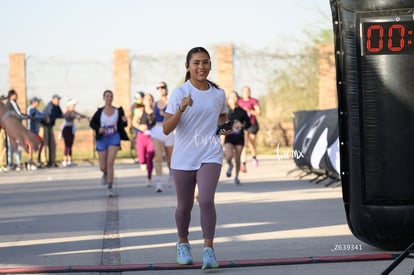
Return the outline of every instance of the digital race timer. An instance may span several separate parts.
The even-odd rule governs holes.
[[[414,52],[414,47],[413,43],[414,37],[413,33],[414,31],[414,21],[393,23],[386,22],[364,23],[362,24],[364,43],[363,42],[364,49],[364,54],[397,54]]]
[[[375,17],[361,18],[360,25],[361,51],[361,55],[377,55],[400,54],[414,54],[414,24],[413,15],[402,15],[400,16],[391,16]]]

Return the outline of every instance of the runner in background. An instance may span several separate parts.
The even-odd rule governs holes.
[[[144,109],[143,99],[145,95],[143,91],[138,91],[134,94],[133,98],[134,102],[131,106],[131,112],[130,119],[132,126],[130,128],[132,136],[131,145],[131,149],[134,149],[136,154],[136,163],[139,163],[139,159],[138,152],[136,146],[136,138],[138,131],[134,126],[132,122],[134,120],[134,116],[141,116]],[[146,167],[140,165],[141,170],[146,170]],[[133,157],[132,154],[132,150],[131,153],[131,157]]]
[[[130,140],[124,128],[128,125],[128,120],[122,107],[116,107],[112,105],[113,99],[113,92],[110,90],[105,90],[103,94],[105,105],[99,108],[94,114],[90,122],[90,127],[95,131],[96,149],[98,153],[100,170],[102,171],[102,184],[108,186],[107,194],[110,198],[116,195],[113,191],[114,175],[114,163],[121,144],[121,140]]]
[[[232,159],[234,158],[235,164],[235,173],[234,182],[236,185],[240,185],[239,174],[241,164],[241,155],[245,142],[245,131],[251,126],[249,117],[246,111],[238,106],[239,97],[236,91],[234,91],[229,94],[227,98],[228,112],[228,119],[234,121],[233,126],[232,132],[224,137],[224,155],[228,165],[228,168],[226,172],[226,177],[231,177],[233,168],[234,167]]]
[[[151,136],[153,140],[155,153],[155,157],[156,187],[156,192],[163,192],[162,179],[162,170],[163,154],[165,151],[165,158],[169,172],[168,177],[168,186],[172,188],[173,182],[170,166],[171,158],[175,137],[174,131],[167,135],[163,134],[163,127],[162,127],[165,115],[165,111],[167,107],[168,103],[168,87],[166,82],[159,82],[156,88],[159,93],[160,98],[154,105],[155,120],[156,122],[155,126],[151,130]]]
[[[148,187],[152,186],[152,176],[153,166],[154,150],[154,146],[153,142],[151,138],[151,129],[155,124],[155,116],[153,107],[155,103],[151,94],[146,94],[143,99],[143,103],[144,107],[142,112],[137,112],[134,116],[132,123],[133,127],[137,129],[136,142],[136,148],[137,154],[141,167],[145,167],[147,172],[147,181],[146,186]]]
[[[246,111],[250,118],[251,126],[245,132],[245,144],[242,151],[241,160],[242,162],[240,170],[242,172],[247,172],[246,164],[247,154],[247,149],[249,149],[252,157],[252,163],[256,168],[259,164],[257,157],[256,144],[256,140],[257,134],[259,130],[259,125],[257,117],[261,115],[261,111],[259,103],[257,99],[251,97],[251,90],[249,86],[244,86],[241,93],[242,97],[238,100],[238,105]]]

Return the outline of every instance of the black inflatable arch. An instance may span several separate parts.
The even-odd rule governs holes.
[[[337,80],[341,175],[343,190],[343,197],[348,224],[353,234],[359,239],[371,245],[385,249],[396,250],[403,250],[414,241],[414,0],[403,1],[367,0],[363,1],[341,0],[331,0],[335,45]]]

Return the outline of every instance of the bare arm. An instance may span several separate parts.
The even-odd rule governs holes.
[[[76,116],[74,116],[78,119],[84,118],[88,119],[90,118],[86,115],[84,115],[76,111],[74,111]]]
[[[168,135],[170,133],[175,129],[180,119],[183,112],[182,112],[179,110],[177,110],[177,111],[174,115],[169,113],[165,113],[163,125],[163,130],[164,134]]]
[[[183,98],[179,107],[175,114],[165,113],[163,125],[163,130],[164,134],[168,135],[170,133],[176,128],[180,119],[182,115],[185,111],[188,106],[192,106],[193,102],[190,94],[189,96]]]
[[[228,122],[228,117],[226,113],[223,113],[219,115],[218,124],[219,125],[221,125],[227,122]],[[223,129],[219,131],[220,135],[226,135],[230,134],[233,130],[234,129],[226,130]]]
[[[13,147],[17,149],[17,143],[21,144],[24,149],[28,152],[28,147],[30,147],[37,151],[40,146],[40,142],[35,135],[23,126],[20,122],[18,118],[13,115],[7,109],[3,103],[0,103],[0,123],[4,126],[11,141]]]
[[[225,113],[223,113],[219,115],[218,124],[220,125],[226,123],[228,120],[227,114]]]
[[[259,105],[255,105],[253,110],[250,111],[250,113],[257,117],[261,115],[261,110]]]
[[[139,128],[139,123],[140,117],[141,117],[143,112],[141,111],[143,110],[139,110],[139,111],[134,112],[132,120],[132,126],[137,129]]]

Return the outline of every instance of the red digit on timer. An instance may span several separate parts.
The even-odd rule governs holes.
[[[367,30],[367,35],[366,48],[367,48],[369,52],[376,53],[382,50],[383,46],[383,41],[384,31],[383,27],[377,24],[373,25],[371,25]],[[372,36],[373,32],[378,32],[379,35],[378,44],[376,47],[372,45]]]
[[[388,38],[389,36],[388,43],[388,49],[393,52],[397,52],[401,51],[404,47],[404,43],[405,29],[403,25],[399,24],[394,24],[390,26],[388,30]],[[399,31],[399,34],[401,38],[399,41],[399,45],[394,47],[392,39],[394,32],[394,30]]]

